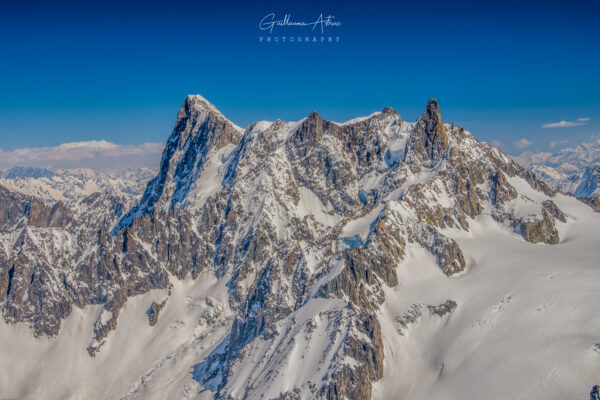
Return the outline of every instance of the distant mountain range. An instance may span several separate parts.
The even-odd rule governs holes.
[[[538,177],[560,190],[582,198],[596,197],[600,196],[600,138],[591,142],[581,144],[573,148],[566,148],[553,153],[536,153],[526,152],[515,158],[521,165],[534,171]]]
[[[141,195],[149,179],[155,174],[155,170],[148,168],[117,170],[113,171],[109,170],[100,171],[82,168],[76,169],[37,168],[29,167],[14,167],[10,169],[0,170],[0,185],[10,190],[35,197],[47,202],[63,201],[70,203],[76,202],[94,193],[101,192],[106,192],[118,195],[137,197]]]

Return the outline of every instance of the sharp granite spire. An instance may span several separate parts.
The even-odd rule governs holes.
[[[416,127],[409,140],[409,146],[407,146],[407,158],[411,160],[418,161],[425,167],[430,168],[438,164],[442,159],[448,146],[448,141],[447,130],[444,124],[438,102],[435,98],[430,98],[428,102],[425,110],[417,122]],[[415,167],[420,166],[416,162]]]

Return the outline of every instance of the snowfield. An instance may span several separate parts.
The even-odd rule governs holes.
[[[589,389],[600,381],[600,258],[600,215],[572,197],[558,195],[554,200],[561,209],[568,210],[569,223],[559,225],[562,242],[555,246],[527,243],[519,236],[504,229],[487,216],[482,216],[473,224],[470,233],[456,232],[453,236],[467,257],[468,271],[450,280],[440,271],[432,257],[419,247],[412,247],[399,269],[399,286],[386,289],[386,300],[379,315],[384,337],[384,379],[374,384],[374,399],[380,399],[588,399]],[[425,305],[421,317],[400,334],[397,318],[407,312],[413,304]],[[441,304],[452,299],[458,304],[455,311],[441,318],[430,313],[425,306]]]
[[[214,274],[208,271],[195,280],[173,281],[172,292],[156,325],[150,327],[146,311],[153,301],[160,302],[168,296],[167,291],[157,290],[129,299],[118,320],[120,329],[111,332],[102,350],[93,359],[85,349],[93,340],[93,324],[101,310],[100,306],[89,306],[84,309],[75,309],[65,321],[60,334],[54,338],[41,337],[34,338],[29,327],[24,324],[8,325],[0,319],[0,399],[160,399],[199,398],[200,384],[193,379],[193,365],[212,351],[226,335],[231,321],[224,281],[215,279]],[[213,325],[207,323],[211,316],[221,316],[221,322]]]

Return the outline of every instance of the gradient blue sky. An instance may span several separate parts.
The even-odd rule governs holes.
[[[462,124],[482,140],[503,142],[503,149],[515,154],[527,150],[549,150],[550,141],[569,140],[554,149],[586,141],[600,130],[600,1],[529,2],[362,2],[355,4],[334,1],[261,3],[149,1],[124,5],[110,2],[60,2],[3,4],[0,21],[0,148],[6,151],[22,147],[53,146],[64,142],[103,139],[120,144],[165,141],[172,129],[178,109],[186,95],[199,92],[241,127],[255,120],[300,119],[314,109],[327,119],[342,121],[390,106],[398,110],[405,120],[413,121],[420,115],[429,97],[437,97],[445,120]],[[280,17],[289,12],[294,20],[314,20],[320,13],[334,15],[343,25],[329,30],[341,39],[339,44],[259,43],[258,20],[271,11]],[[566,128],[541,128],[542,124],[591,118],[578,126]],[[303,28],[281,28],[272,35],[287,36]],[[524,138],[533,144],[520,149],[512,143]]]

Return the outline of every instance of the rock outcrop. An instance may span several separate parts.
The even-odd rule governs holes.
[[[599,212],[600,212],[600,198],[598,197],[587,197],[585,198],[581,198],[580,200],[589,205],[594,211]]]
[[[448,143],[447,130],[443,122],[439,105],[436,99],[430,98],[424,112],[418,121],[414,130],[410,136],[408,145],[406,150],[407,154],[407,161],[412,163],[414,168],[418,168],[418,161],[420,161],[424,167],[431,168],[438,164],[444,158]]]

